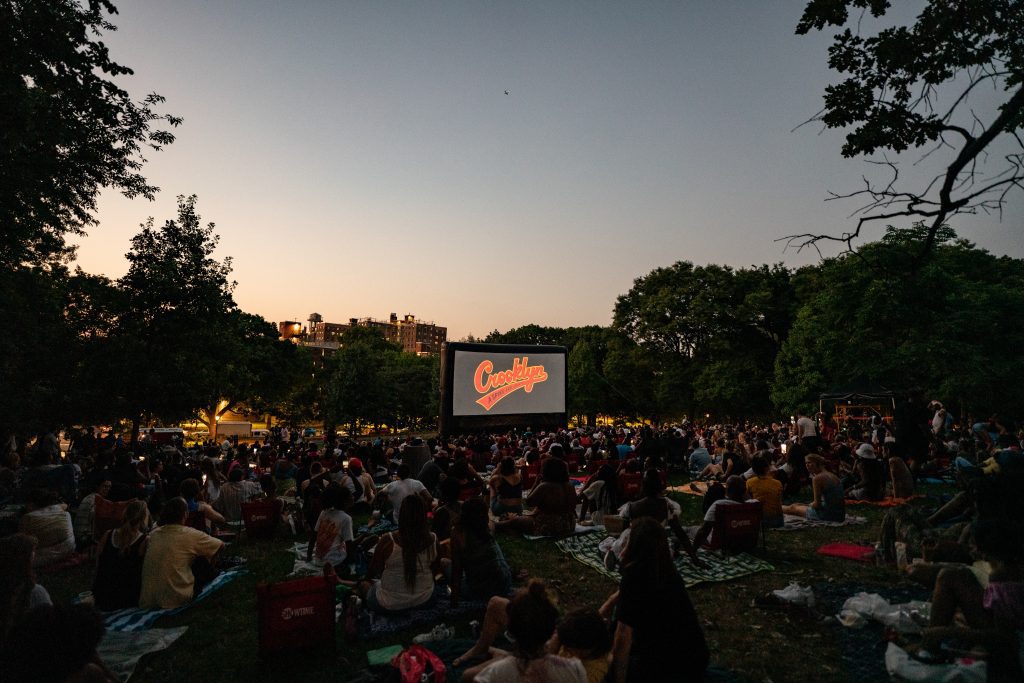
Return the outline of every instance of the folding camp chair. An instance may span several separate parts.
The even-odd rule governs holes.
[[[709,548],[732,552],[742,552],[756,549],[760,536],[762,549],[765,545],[765,534],[762,525],[763,510],[761,501],[753,501],[731,505],[718,505],[715,510],[715,520]]]
[[[269,499],[242,503],[241,509],[245,532],[254,538],[264,538],[273,536],[281,521],[282,501]]]

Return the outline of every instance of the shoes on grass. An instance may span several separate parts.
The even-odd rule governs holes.
[[[413,642],[419,644],[436,641],[446,640],[452,638],[454,634],[454,628],[446,626],[445,624],[439,624],[433,628],[430,632],[419,634],[413,637]]]

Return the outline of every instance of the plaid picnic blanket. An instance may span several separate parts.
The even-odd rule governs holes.
[[[731,580],[759,572],[775,570],[772,564],[746,553],[728,555],[700,548],[697,555],[709,566],[705,569],[699,568],[692,564],[688,557],[680,556],[675,559],[676,566],[687,587],[706,582],[718,582]],[[604,566],[603,555],[598,548],[604,537],[599,534],[585,534],[572,536],[555,542],[558,549],[616,582],[622,578],[618,571],[610,571]]]
[[[131,632],[149,629],[161,617],[174,615],[184,611],[193,605],[203,600],[243,573],[243,569],[222,572],[191,601],[179,608],[150,610],[139,608],[129,608],[103,613],[105,627],[109,630]]]
[[[772,528],[773,531],[793,531],[811,528],[852,526],[865,524],[868,520],[864,517],[847,514],[843,522],[838,522],[818,520],[810,520],[805,517],[787,514],[785,517],[785,523],[783,527]]]

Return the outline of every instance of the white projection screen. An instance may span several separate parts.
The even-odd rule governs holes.
[[[442,418],[442,422],[459,424],[465,427],[506,424],[556,424],[564,420],[566,409],[567,378],[566,371],[567,350],[563,347],[454,343],[447,345],[442,362]]]

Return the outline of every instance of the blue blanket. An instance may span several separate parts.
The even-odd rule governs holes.
[[[418,626],[430,627],[467,614],[483,614],[488,601],[475,601],[461,600],[457,606],[453,607],[450,602],[450,595],[445,585],[436,585],[432,599],[428,605],[396,614],[381,614],[364,607],[358,616],[358,632],[361,638],[372,638],[391,634]]]
[[[138,608],[128,608],[104,613],[104,625],[109,630],[127,632],[141,631],[151,628],[156,621],[161,617],[174,615],[184,611],[193,605],[203,600],[241,574],[245,570],[233,570],[221,573],[196,596],[192,601],[179,608],[154,610]]]

